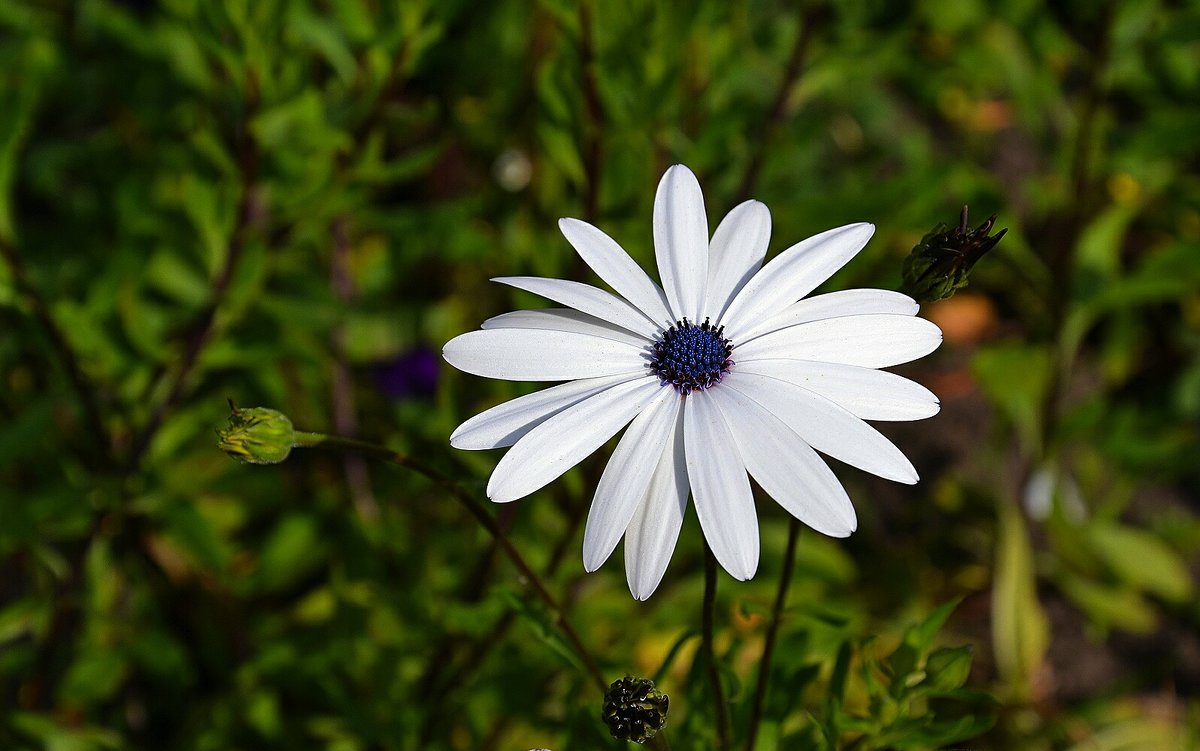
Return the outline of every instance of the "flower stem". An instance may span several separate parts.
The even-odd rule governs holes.
[[[563,633],[581,661],[589,676],[602,692],[607,690],[609,685],[594,658],[584,645],[578,634],[568,620],[563,608],[538,575],[515,547],[495,518],[480,502],[443,473],[419,460],[399,453],[380,445],[345,437],[297,431],[295,435],[296,447],[320,448],[354,452],[404,467],[424,476],[452,494],[491,535],[524,579],[553,614],[555,624]]]
[[[784,560],[784,567],[781,573],[771,618],[767,628],[752,707],[745,750],[753,751],[762,717],[769,681],[770,669],[772,662],[774,650],[795,564],[796,551],[801,525],[798,519],[791,517],[789,521],[788,538]]]
[[[730,726],[729,707],[724,695],[716,660],[713,642],[717,576],[715,558],[706,542],[705,549],[705,586],[702,619],[702,649],[704,656],[716,723],[717,738],[716,751],[726,751],[729,747]]]

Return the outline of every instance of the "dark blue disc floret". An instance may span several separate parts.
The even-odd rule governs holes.
[[[707,317],[701,325],[694,325],[685,318],[661,334],[654,344],[652,357],[649,366],[651,372],[658,376],[664,386],[670,384],[684,397],[694,391],[706,389],[720,382],[724,374],[728,373],[733,362],[730,358],[733,347],[731,342],[723,336],[724,327],[713,327]]]

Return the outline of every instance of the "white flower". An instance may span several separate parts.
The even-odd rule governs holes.
[[[520,500],[563,474],[628,425],[598,483],[584,534],[583,561],[588,572],[602,566],[624,534],[628,584],[634,597],[644,601],[658,586],[675,546],[690,492],[706,540],[723,568],[740,581],[753,577],[759,558],[758,526],[748,474],[789,513],[826,536],[847,537],[857,526],[855,511],[843,487],[817,451],[879,476],[911,485],[919,476],[902,452],[863,420],[917,420],[937,414],[939,401],[927,388],[879,369],[917,359],[938,348],[942,334],[934,324],[916,317],[917,303],[900,293],[871,289],[845,290],[802,299],[860,251],[875,230],[864,222],[830,230],[798,243],[763,265],[770,234],[770,213],[764,204],[750,200],[731,210],[710,239],[700,186],[691,170],[677,164],[661,178],[654,205],[653,236],[662,287],[654,283],[614,240],[597,228],[576,219],[560,219],[560,229],[586,263],[617,295],[574,281],[510,276],[494,280],[539,295],[569,307],[511,312],[485,321],[481,330],[455,337],[444,348],[444,358],[458,369],[481,376],[520,381],[567,381],[494,407],[466,421],[450,436],[453,447],[473,450],[512,446],[493,471],[486,491],[493,502]]]

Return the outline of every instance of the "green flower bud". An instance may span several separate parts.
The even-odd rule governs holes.
[[[988,236],[996,220],[995,214],[973,231],[968,228],[968,206],[963,206],[959,226],[952,228],[940,223],[920,241],[905,260],[902,272],[904,282],[902,290],[920,302],[931,302],[951,297],[955,291],[967,285],[967,276],[975,264],[1002,239],[1008,228],[993,236]]]
[[[614,738],[643,744],[654,737],[665,724],[669,701],[668,696],[655,688],[653,681],[627,676],[612,683],[605,696],[602,718]]]
[[[231,399],[230,406],[232,411],[225,429],[217,431],[219,438],[219,447],[229,455],[245,463],[260,464],[275,464],[283,462],[296,444],[296,436],[291,420],[281,412],[266,408],[236,408]]]

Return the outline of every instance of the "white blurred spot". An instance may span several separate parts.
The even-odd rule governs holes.
[[[1071,476],[1061,474],[1054,466],[1046,465],[1032,472],[1024,490],[1023,501],[1026,511],[1033,520],[1044,521],[1050,516],[1056,498],[1067,519],[1080,522],[1087,516],[1086,507],[1078,483]]]
[[[499,154],[493,166],[493,175],[499,185],[504,189],[511,192],[517,192],[523,189],[529,184],[532,174],[532,163],[524,151],[516,148],[508,148]]]

